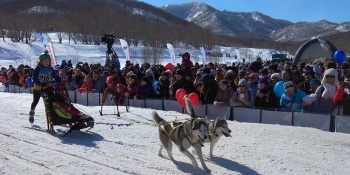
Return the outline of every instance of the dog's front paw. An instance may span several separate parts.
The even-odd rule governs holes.
[[[158,154],[158,156],[163,158],[164,156],[162,154]]]
[[[177,165],[178,165],[178,162],[177,161],[173,161],[174,164]]]

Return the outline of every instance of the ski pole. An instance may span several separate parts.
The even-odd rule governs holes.
[[[103,102],[101,105],[101,110],[98,112],[100,112],[100,116],[104,115],[103,114],[102,112],[103,106]]]
[[[118,111],[117,116],[120,117],[119,109],[118,106],[120,105],[117,105],[117,113]]]

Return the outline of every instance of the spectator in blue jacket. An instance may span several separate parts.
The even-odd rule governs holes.
[[[105,81],[104,77],[100,75],[99,71],[93,71],[93,77],[91,83],[90,89],[92,93],[102,93]]]
[[[292,81],[288,81],[283,84],[285,92],[286,93],[282,94],[280,101],[280,106],[286,110],[287,111],[294,111],[301,110],[302,108],[302,99],[308,95],[304,92],[300,90],[296,89]]]
[[[248,86],[252,92],[254,96],[257,94],[258,88],[258,83],[259,77],[258,73],[251,73],[248,78]]]

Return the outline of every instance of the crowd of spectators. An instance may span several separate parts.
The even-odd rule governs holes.
[[[56,65],[55,69],[62,80],[67,90],[71,90],[83,93],[115,93],[123,98],[138,99],[150,98],[167,99],[176,99],[176,91],[181,88],[188,94],[195,92],[199,98],[199,104],[213,104],[218,107],[227,106],[264,108],[269,109],[278,109],[288,111],[296,111],[322,113],[331,113],[338,105],[350,107],[350,90],[347,86],[350,82],[349,63],[337,64],[332,58],[324,62],[316,60],[312,62],[300,62],[297,66],[287,62],[280,62],[262,61],[259,56],[253,63],[233,63],[229,65],[213,63],[202,65],[191,62],[191,55],[187,52],[182,55],[182,62],[174,66],[171,70],[167,70],[163,65],[152,65],[146,62],[142,64],[133,64],[128,60],[122,67],[116,54],[107,59],[105,65],[97,64],[79,63],[73,66],[70,61],[63,60],[60,65]],[[25,80],[33,74],[33,68],[26,65],[19,65],[16,69],[11,65],[7,68],[1,67],[0,76],[5,77],[8,84],[26,87],[31,85]],[[275,86],[283,80],[283,95],[277,95]],[[350,112],[350,108],[344,108],[343,113]],[[112,88],[120,89],[118,91]]]

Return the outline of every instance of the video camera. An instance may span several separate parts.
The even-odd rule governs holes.
[[[106,53],[108,54],[112,54],[114,51],[112,47],[115,41],[114,38],[116,37],[112,34],[103,34],[105,35],[101,37],[101,41],[104,45],[104,43],[107,44],[107,49]]]

